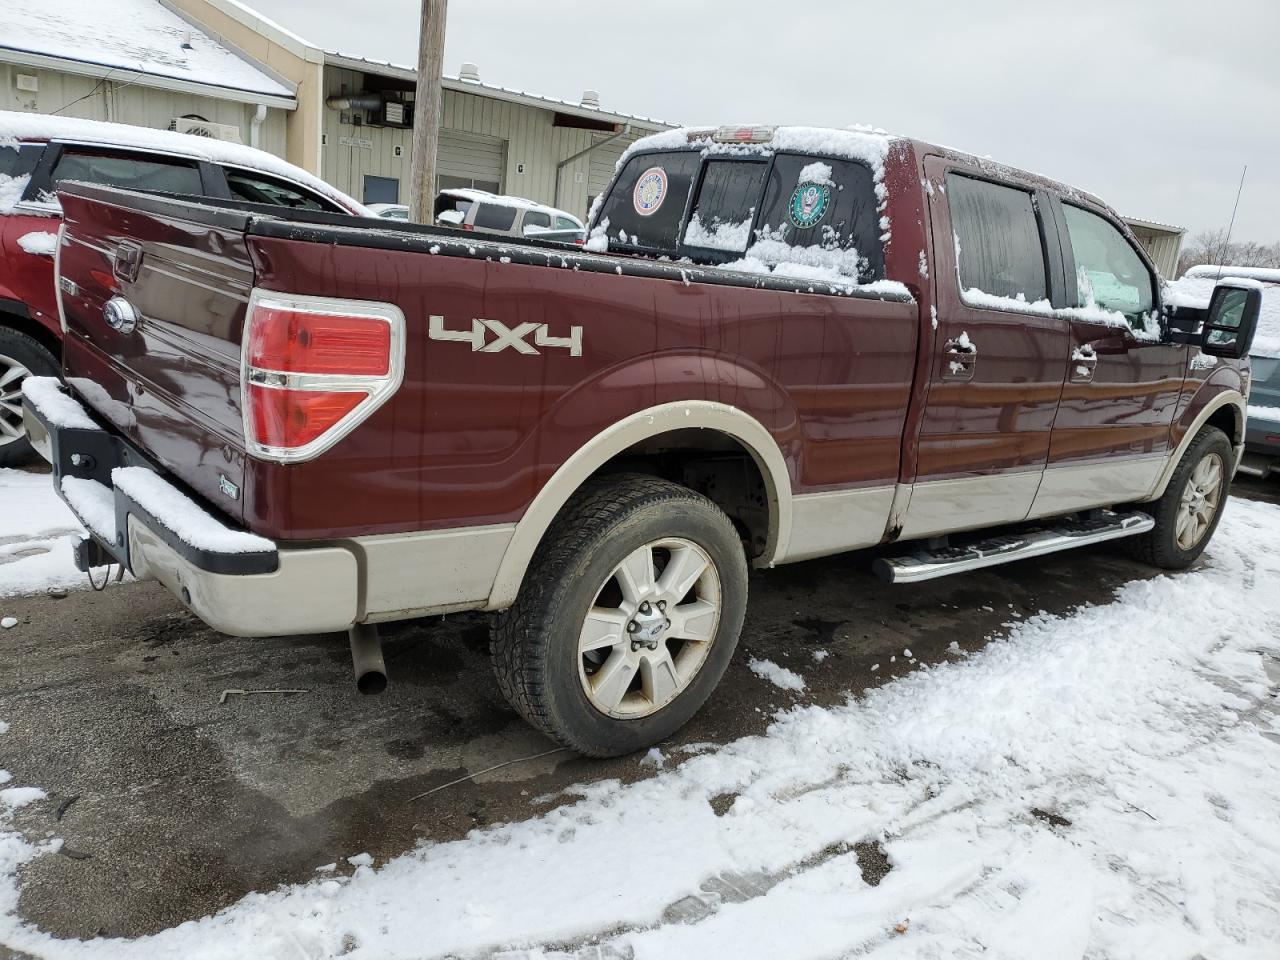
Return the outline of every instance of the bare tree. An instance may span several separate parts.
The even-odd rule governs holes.
[[[1185,243],[1179,258],[1177,275],[1183,275],[1190,267],[1201,264],[1217,264],[1231,266],[1266,267],[1280,268],[1280,243],[1265,244],[1254,241],[1240,241],[1228,242],[1226,230],[1221,228],[1195,234]]]

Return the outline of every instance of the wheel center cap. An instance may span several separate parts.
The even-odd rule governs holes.
[[[636,613],[631,622],[634,628],[629,631],[634,646],[641,645],[654,647],[669,625],[665,613],[655,605],[647,605],[649,609],[642,608]]]

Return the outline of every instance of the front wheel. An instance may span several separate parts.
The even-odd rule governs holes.
[[[671,735],[693,716],[719,682],[733,654],[745,614],[748,572],[741,540],[728,517],[708,499],[686,488],[652,477],[631,475],[606,479],[570,502],[549,530],[527,572],[515,605],[498,617],[491,649],[495,670],[503,694],[529,722],[560,743],[592,757],[618,756],[647,747]]]
[[[1215,532],[1225,506],[1234,454],[1230,441],[1222,431],[1214,427],[1205,427],[1189,446],[1174,471],[1162,497],[1145,507],[1156,521],[1155,527],[1146,534],[1123,541],[1136,558],[1160,568],[1174,570],[1187,568],[1200,556]]]

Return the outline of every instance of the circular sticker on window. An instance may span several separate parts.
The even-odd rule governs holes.
[[[830,204],[830,187],[816,182],[802,182],[794,190],[791,197],[788,210],[789,219],[794,226],[800,229],[812,228],[826,215]]]
[[[633,190],[633,207],[642,216],[649,216],[657,212],[664,200],[668,189],[668,178],[662,167],[652,167],[641,174]]]

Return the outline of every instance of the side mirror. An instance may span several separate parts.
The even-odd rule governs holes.
[[[1222,281],[1214,288],[1202,334],[1201,351],[1208,355],[1230,359],[1240,359],[1247,355],[1252,345],[1260,313],[1262,296],[1260,287],[1237,279]]]

